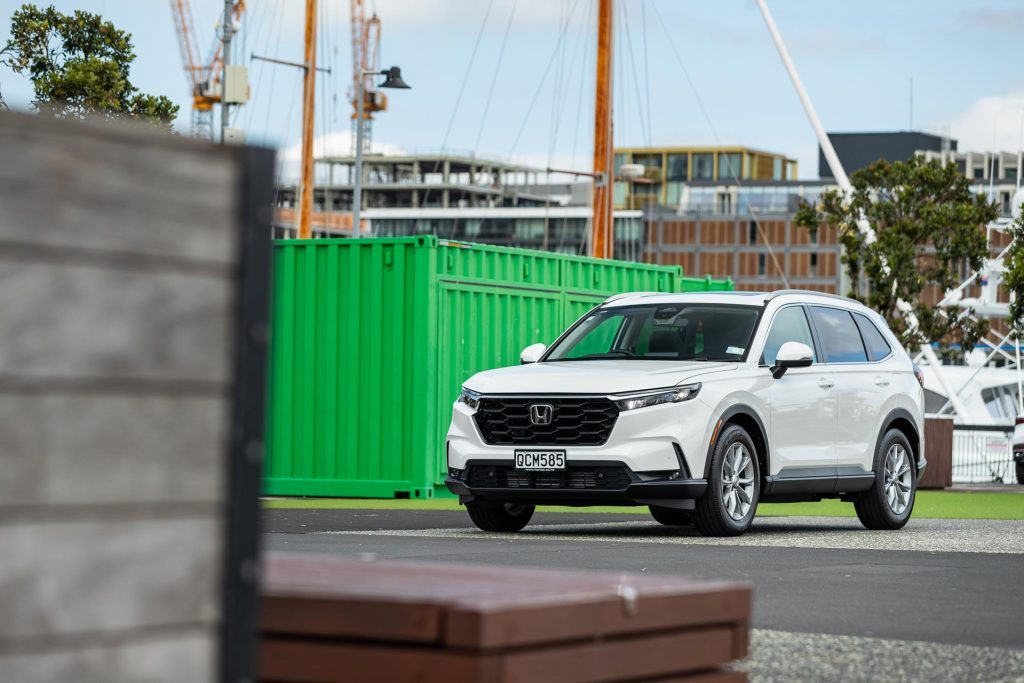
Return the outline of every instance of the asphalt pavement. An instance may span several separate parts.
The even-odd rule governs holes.
[[[981,520],[914,520],[899,532],[864,531],[854,518],[758,518],[748,535],[733,539],[705,539],[691,529],[664,528],[643,514],[538,513],[523,532],[509,535],[487,534],[474,529],[463,512],[366,510],[269,510],[264,513],[265,549],[413,560],[670,574],[747,581],[755,586],[752,657],[740,666],[750,672],[752,680],[833,680],[1024,681],[1024,522]]]

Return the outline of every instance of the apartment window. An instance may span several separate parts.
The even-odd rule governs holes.
[[[810,253],[810,262],[809,273],[811,277],[817,277],[818,253]]]
[[[741,173],[741,163],[742,159],[741,154],[735,153],[720,153],[718,156],[718,179],[723,180],[731,180],[734,178],[739,178]]]
[[[748,235],[748,244],[755,244],[757,240],[757,223],[753,220],[749,222]]]
[[[982,180],[985,176],[985,171],[984,167],[975,167],[973,170],[973,178],[977,180]]]
[[[709,180],[714,179],[714,154],[693,154],[693,177],[697,180]]]
[[[616,153],[614,156],[614,175],[619,176],[621,167],[626,161],[626,154],[622,153]]]
[[[758,255],[758,275],[763,277],[766,273],[766,256],[763,252]]]
[[[818,242],[818,231],[814,231],[814,232],[809,233],[809,239],[811,244],[817,244]]]
[[[1004,167],[1004,176],[1005,180],[1015,182],[1017,179],[1017,167]]]
[[[689,154],[667,154],[667,179],[670,181],[688,181],[688,168]]]
[[[783,180],[783,162],[781,158],[773,158],[773,165],[772,176],[773,180]]]

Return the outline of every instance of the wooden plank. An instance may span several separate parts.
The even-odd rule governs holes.
[[[37,263],[0,259],[0,325],[4,340],[0,347],[0,383],[4,374],[38,378],[124,378],[202,382],[207,383],[227,382],[230,378],[230,334],[232,297],[230,280],[157,271],[100,269],[76,264]]]
[[[145,505],[191,502],[215,502],[221,500],[225,466],[222,453],[227,439],[227,400],[217,397],[169,396],[158,393],[127,395],[95,393],[0,393],[0,447],[3,453],[3,475],[0,479],[0,510],[31,505],[141,504]]]
[[[440,643],[442,636],[443,609],[440,605],[411,602],[400,599],[386,599],[348,600],[340,607],[336,601],[317,599],[274,597],[264,599],[261,611],[262,628],[265,632],[291,634],[312,634],[335,637],[354,636],[369,639],[429,643]]]
[[[0,548],[4,549],[0,567],[0,649],[62,635],[111,632],[156,626],[213,623],[219,614],[221,520],[210,516],[151,519],[118,519],[0,523]]]
[[[508,647],[716,623],[733,628],[743,628],[750,617],[751,591],[747,585],[634,575],[534,570],[392,562],[368,563],[336,558],[270,554],[264,572],[265,613],[263,627],[267,632],[360,637],[361,622],[340,617],[348,610],[372,610],[374,606],[389,605],[396,617],[374,623],[374,638],[408,640],[407,620],[433,610],[443,610],[443,641],[446,645],[478,649]],[[291,617],[284,622],[275,605],[280,600],[290,600]],[[319,607],[305,619],[298,617],[302,602]],[[431,640],[435,636],[424,631],[419,639]]]
[[[41,117],[0,113],[0,144],[9,163],[0,166],[0,244],[12,242],[63,249],[79,249],[192,260],[196,262],[229,265],[237,260],[237,236],[234,200],[239,188],[239,171],[231,150],[196,144],[184,138],[143,132],[118,126],[63,122],[59,125]]]
[[[391,646],[356,643],[322,642],[266,638],[261,642],[257,677],[262,681],[272,681],[282,683],[365,683],[369,681],[415,681],[419,683],[461,683],[497,681],[497,658],[481,658],[468,653],[433,649],[403,648]]]
[[[476,654],[465,650],[398,646],[378,643],[265,638],[261,647],[259,677],[267,681],[303,681],[321,683],[344,683],[373,680],[459,683],[463,681],[506,683],[611,683],[705,671],[725,664],[731,660],[732,634],[728,628],[713,628],[681,631],[560,646]]]
[[[144,681],[148,683],[174,683],[208,681],[216,680],[214,641],[208,629],[196,627],[179,633],[152,635],[140,638],[132,633],[119,634],[117,638],[98,639],[94,642],[79,643],[25,652],[0,652],[0,680],[21,683],[49,683],[71,681],[78,683],[111,683],[115,681]]]
[[[727,628],[712,628],[598,641],[592,643],[530,650],[517,650],[499,657],[501,664],[499,680],[508,682],[551,683],[593,683],[631,680],[705,670],[726,664],[732,659],[732,631]]]

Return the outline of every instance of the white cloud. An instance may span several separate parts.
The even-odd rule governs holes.
[[[404,25],[461,24],[479,26],[488,5],[482,0],[377,0],[368,4],[387,25]],[[488,20],[488,25],[497,26],[506,22],[515,3],[515,24],[546,25],[557,25],[563,18],[563,11],[572,11],[574,2],[576,6],[572,18],[573,24],[586,18],[586,4],[593,0],[582,0],[566,3],[546,0],[494,0]]]
[[[351,136],[349,132],[335,132],[315,137],[313,143],[314,157],[318,159],[323,157],[340,156],[349,156],[354,153],[351,141]],[[283,182],[290,182],[296,180],[300,174],[301,152],[301,141],[288,147],[280,149],[278,153],[279,174]],[[364,154],[387,154],[396,155],[407,153],[404,149],[397,145],[383,142],[374,141],[371,148],[364,147]]]
[[[952,137],[959,141],[958,150],[963,151],[1016,151],[1021,147],[1022,123],[1024,119],[1024,92],[1017,92],[1004,95],[988,96],[977,99],[949,123],[948,128]],[[937,130],[945,127],[937,126]]]

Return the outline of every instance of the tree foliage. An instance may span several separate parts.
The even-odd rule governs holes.
[[[1024,340],[1024,209],[1014,221],[1008,231],[1013,240],[1003,261],[1004,271],[1002,275],[1003,285],[1011,294],[1011,299],[1009,307],[1009,322],[1013,337],[1018,340]]]
[[[998,216],[997,206],[970,191],[969,181],[951,164],[945,166],[916,157],[904,162],[889,163],[881,160],[852,174],[853,196],[847,197],[835,189],[824,192],[816,205],[802,204],[794,221],[814,233],[824,224],[838,230],[838,240],[845,250],[842,260],[854,291],[847,294],[881,313],[905,346],[914,347],[936,340],[945,351],[955,342],[970,350],[988,330],[987,320],[970,318],[957,307],[938,308],[921,296],[933,284],[940,295],[960,284],[965,266],[971,272],[979,270],[989,255],[984,225]],[[870,244],[856,223],[863,217],[876,232],[877,239]],[[910,305],[919,325],[913,328],[896,304],[900,300]]]
[[[3,63],[17,73],[27,75],[33,84],[35,109],[59,118],[82,118],[87,116],[120,117],[143,120],[169,127],[177,114],[178,106],[164,96],[142,94],[129,80],[130,66],[135,58],[130,34],[120,30],[98,15],[79,10],[69,15],[58,12],[53,6],[43,9],[26,3],[12,15],[9,39],[2,52]]]

